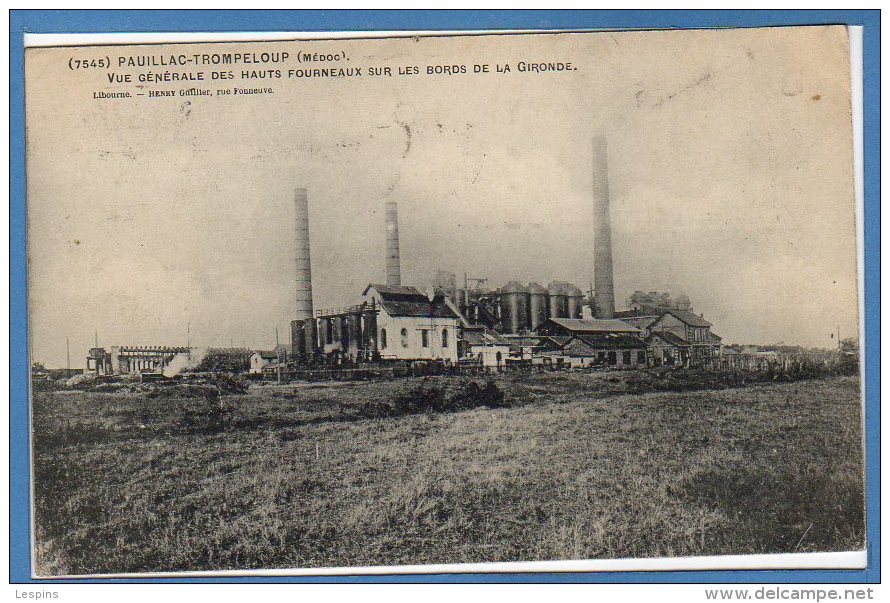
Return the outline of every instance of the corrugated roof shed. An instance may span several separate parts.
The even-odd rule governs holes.
[[[512,344],[499,334],[489,329],[481,330],[472,329],[474,330],[465,329],[461,338],[470,345],[488,345],[509,346]]]
[[[638,333],[639,329],[622,320],[616,319],[580,319],[558,318],[549,318],[547,322],[552,322],[566,330],[575,333],[603,333],[607,332],[626,333]]]
[[[553,349],[560,349],[567,343],[572,339],[572,336],[548,336],[539,338],[540,343],[543,347]]]
[[[696,327],[709,327],[713,324],[704,319],[704,318],[689,311],[671,309],[664,312],[671,314],[688,325]]]

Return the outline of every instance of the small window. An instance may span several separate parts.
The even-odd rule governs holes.
[[[326,344],[333,344],[333,321],[329,320],[325,320],[326,328]]]
[[[429,347],[429,330],[425,329],[421,329],[421,343],[422,347],[427,348]]]
[[[408,346],[408,334],[407,329],[403,328],[402,328],[400,333],[401,339],[401,344],[403,348],[407,348]]]
[[[628,365],[631,363],[631,351],[627,350],[629,351],[624,351],[622,354],[622,360],[623,364]]]
[[[646,352],[640,349],[637,353],[637,363],[640,364],[645,364],[646,362]]]
[[[441,344],[443,348],[448,348],[449,346],[449,342],[448,331],[447,329],[443,329],[441,334],[442,338],[441,340],[442,342]]]
[[[608,352],[608,361],[610,365],[616,365],[617,363],[617,354],[615,351],[612,351]]]
[[[380,345],[381,349],[385,349],[387,346],[387,336],[386,329],[381,329],[380,336]]]
[[[606,352],[602,351],[598,353],[598,361],[603,364],[606,360]]]

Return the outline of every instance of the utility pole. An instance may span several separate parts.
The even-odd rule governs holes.
[[[97,329],[94,333],[94,347],[97,348],[98,348],[98,334]]]
[[[276,365],[277,373],[277,382],[280,386],[281,382],[281,359],[279,341],[279,330],[277,325],[275,330],[276,336],[276,353],[277,361]]]
[[[66,367],[68,372],[70,373],[71,366],[70,361],[70,349],[69,338],[66,337]]]
[[[191,355],[190,332],[190,322],[187,322],[187,358],[190,365],[191,362]]]

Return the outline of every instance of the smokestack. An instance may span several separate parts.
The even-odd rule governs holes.
[[[595,238],[594,243],[594,299],[597,318],[613,318],[615,309],[613,279],[613,270],[609,202],[608,167],[607,146],[605,137],[599,136],[593,138],[593,182]]]
[[[315,347],[315,321],[313,315],[313,305],[310,250],[308,205],[307,190],[303,188],[295,188],[295,226],[296,296],[295,321],[298,325],[297,332],[302,331],[298,341],[293,342],[297,352],[303,357],[311,355]]]
[[[385,202],[386,253],[386,285],[401,285],[400,268],[399,240],[398,229],[398,211],[396,202]]]

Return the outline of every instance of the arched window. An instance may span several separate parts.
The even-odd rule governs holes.
[[[449,345],[448,335],[448,331],[447,329],[443,329],[441,334],[442,340],[442,344],[441,344],[443,348],[447,348]]]
[[[387,336],[386,329],[381,329],[380,336],[380,345],[381,349],[385,349],[387,346]]]
[[[408,346],[408,333],[406,328],[402,328],[400,333],[401,339],[401,343],[403,348],[407,348]]]

